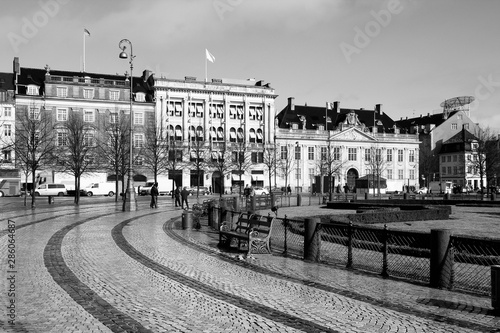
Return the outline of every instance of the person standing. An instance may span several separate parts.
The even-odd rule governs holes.
[[[180,202],[181,192],[181,188],[182,187],[178,186],[177,187],[174,191],[175,203],[175,207],[177,207],[181,206],[181,200]]]
[[[181,192],[181,199],[182,197],[181,205],[183,209],[189,209],[188,198],[188,197],[190,193],[187,189],[185,186]],[[184,203],[186,204],[186,208],[184,208]]]
[[[159,193],[158,188],[158,183],[154,183],[150,191],[151,197],[150,207],[153,208],[158,208],[157,202]]]
[[[287,193],[290,197],[292,191],[291,188],[291,187],[289,184],[287,187]]]

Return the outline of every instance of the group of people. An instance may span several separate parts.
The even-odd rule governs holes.
[[[189,209],[188,197],[190,193],[187,189],[187,187],[184,187],[181,191],[181,186],[179,186],[174,190],[175,206],[176,207],[182,206],[182,209]],[[151,197],[150,208],[158,208],[158,197],[159,193],[158,188],[158,183],[154,183],[152,187],[150,193]]]

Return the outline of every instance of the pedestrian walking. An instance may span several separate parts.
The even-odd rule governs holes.
[[[244,189],[244,195],[246,196],[247,200],[250,195],[250,189],[248,184],[247,183]]]
[[[181,205],[182,207],[180,198],[181,196],[181,188],[179,185],[174,191],[175,203],[175,207],[180,207]]]
[[[158,188],[158,183],[154,183],[150,191],[151,197],[150,207],[153,208],[158,208],[157,202],[159,193]]]
[[[252,185],[249,189],[249,193],[250,197],[254,197],[255,195],[255,190],[253,186]]]
[[[187,189],[185,186],[181,192],[181,199],[182,197],[181,205],[183,209],[189,209],[188,198],[188,197],[190,193]],[[187,208],[184,208],[184,202],[186,206],[185,207]]]
[[[292,190],[291,189],[290,185],[287,186],[287,191],[288,195],[291,195]]]

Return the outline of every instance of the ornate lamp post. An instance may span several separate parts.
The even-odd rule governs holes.
[[[127,43],[130,47],[130,93],[130,136],[129,159],[128,177],[127,184],[127,188],[123,205],[123,211],[137,211],[137,206],[135,194],[135,189],[134,189],[132,172],[133,168],[133,115],[132,111],[133,97],[133,60],[135,57],[132,50],[132,43],[127,39],[122,39],[119,43],[119,48],[122,50],[119,55],[119,59],[125,59],[129,58],[129,55],[125,52]]]

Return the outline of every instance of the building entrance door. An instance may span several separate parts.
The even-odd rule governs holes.
[[[349,169],[347,173],[347,181],[348,191],[351,192],[355,191],[355,187],[356,181],[359,177],[357,170],[353,169]]]

